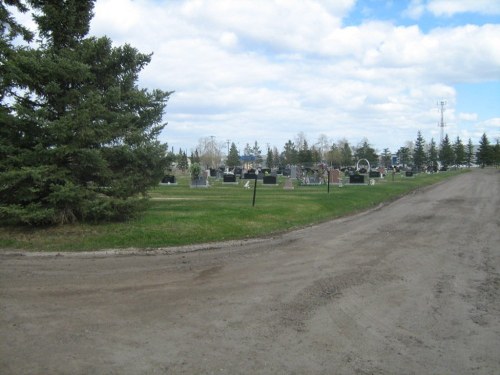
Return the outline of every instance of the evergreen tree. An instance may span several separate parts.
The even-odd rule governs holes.
[[[281,156],[276,146],[273,146],[273,163],[274,167],[281,167],[283,166],[283,162],[281,158]]]
[[[467,165],[470,169],[472,163],[474,160],[474,146],[471,139],[469,138],[466,150],[465,160],[467,164]]]
[[[453,149],[455,157],[455,164],[458,165],[463,165],[466,161],[466,152],[465,147],[462,142],[462,141],[458,135],[457,137],[454,144],[453,145]]]
[[[283,158],[285,165],[296,165],[298,161],[298,152],[296,148],[294,143],[290,140],[287,140],[289,141],[285,144],[283,154]]]
[[[259,145],[257,141],[255,141],[253,146],[251,149],[252,154],[255,158],[255,162],[258,166],[259,165],[263,163],[263,159],[262,152]]]
[[[160,122],[170,93],[159,90],[149,91],[137,88],[138,73],[151,61],[151,56],[140,53],[129,45],[114,48],[109,38],[86,38],[94,4],[94,0],[68,0],[64,1],[32,0],[41,45],[36,49],[27,47],[19,48],[9,58],[9,69],[15,69],[16,74],[9,77],[10,88],[23,88],[8,98],[2,97],[2,113],[11,116],[2,128],[0,151],[0,220],[7,223],[52,224],[79,221],[91,221],[125,219],[134,214],[143,203],[138,194],[145,196],[149,188],[160,182],[167,164],[166,146],[156,139],[165,125]],[[2,25],[2,40],[5,40],[5,29]]]
[[[352,165],[353,161],[353,157],[352,150],[347,140],[344,140],[340,142],[341,146],[341,151],[340,149],[341,155],[341,165],[345,167],[353,166]]]
[[[450,143],[448,135],[446,134],[440,146],[439,154],[439,158],[444,167],[448,167],[448,166],[452,165],[455,159],[455,155],[451,143]]]
[[[187,169],[188,171],[189,165],[188,160],[186,152],[184,152],[181,150],[180,150],[178,155],[177,156],[177,168],[183,172],[185,172]]]
[[[304,138],[302,141],[302,145],[298,152],[298,163],[303,164],[311,164],[312,162],[312,153],[310,149],[309,148],[307,140]]]
[[[385,148],[381,156],[381,162],[382,166],[387,167],[391,166],[392,162],[392,155],[389,149],[387,148]]]
[[[493,163],[497,168],[500,164],[500,146],[499,139],[497,139],[496,142],[495,146],[493,146],[493,159],[492,161]]]
[[[433,138],[432,137],[429,147],[427,159],[430,166],[434,168],[438,168],[438,150],[435,142]]]
[[[412,156],[411,153],[410,148],[406,147],[400,147],[400,148],[397,153],[399,161],[400,164],[404,167],[411,163]]]
[[[369,144],[367,139],[364,139],[361,144],[356,150],[355,155],[355,159],[358,160],[364,159],[368,160],[369,164],[374,166],[374,165],[378,164],[378,156],[376,152]]]
[[[479,143],[479,148],[476,154],[476,157],[477,163],[483,167],[487,166],[492,164],[492,149],[486,134],[484,132]]]
[[[227,165],[229,168],[233,168],[240,165],[240,158],[239,153],[234,142],[233,142],[230,147],[230,149],[227,161]]]
[[[425,150],[425,140],[424,140],[420,131],[418,131],[413,153],[413,162],[418,171],[420,171],[427,161]]]
[[[271,148],[268,148],[266,159],[266,164],[267,168],[273,168],[274,166],[274,161],[273,152]]]

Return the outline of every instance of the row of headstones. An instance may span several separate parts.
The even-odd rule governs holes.
[[[241,177],[242,179],[251,180],[257,179],[258,180],[262,180],[264,184],[277,185],[277,178],[276,174],[267,175],[261,172],[257,174],[253,173],[244,173]],[[329,182],[332,184],[337,184],[342,183],[341,170],[335,169],[330,171],[329,176]],[[203,175],[198,177],[198,179],[192,181],[192,185],[206,185],[208,177],[211,174],[207,171],[204,171]],[[349,175],[349,183],[364,183],[365,175],[359,174]],[[383,178],[386,169],[382,168],[377,171],[371,171],[367,174],[369,178]],[[223,174],[223,183],[237,183],[237,176],[233,174]],[[176,177],[173,175],[165,175],[161,182],[163,184],[177,184]],[[309,184],[319,183],[319,178],[309,177]],[[413,177],[413,172],[409,171],[405,172],[405,177]]]

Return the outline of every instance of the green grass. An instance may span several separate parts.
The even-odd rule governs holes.
[[[109,223],[96,225],[78,224],[47,228],[6,227],[0,228],[0,249],[38,251],[84,251],[115,248],[156,248],[235,239],[241,239],[272,234],[339,217],[373,207],[385,201],[391,200],[417,188],[433,184],[463,172],[455,171],[431,175],[421,174],[413,178],[396,177],[393,183],[391,176],[371,186],[345,186],[340,188],[331,184],[329,195],[326,186],[295,186],[295,190],[283,190],[283,178],[278,186],[257,185],[256,204],[252,208],[253,189],[243,189],[243,183],[236,185],[224,185],[219,181],[211,180],[211,188],[189,188],[187,177],[179,177],[179,186],[159,186],[150,192],[152,198],[149,209],[139,218],[123,223]]]

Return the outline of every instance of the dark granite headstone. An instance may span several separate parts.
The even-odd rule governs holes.
[[[236,181],[236,176],[231,174],[225,174],[223,177],[223,182],[226,183],[235,183]]]
[[[349,176],[349,183],[352,184],[364,184],[364,175],[358,175],[354,174]]]
[[[275,185],[277,184],[277,180],[276,176],[275,176],[268,175],[263,177],[263,184],[270,184]]]

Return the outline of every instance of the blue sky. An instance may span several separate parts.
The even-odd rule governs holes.
[[[445,131],[453,140],[458,136],[466,142],[470,138],[476,143],[485,131],[492,142],[500,137],[500,0],[492,0],[246,0],[97,0],[90,35],[107,35],[118,45],[128,43],[145,53],[154,52],[153,59],[140,75],[140,86],[151,89],[176,90],[169,102],[164,118],[168,123],[160,138],[175,149],[193,150],[211,135],[226,149],[225,142],[230,139],[240,149],[257,141],[263,150],[268,146],[281,150],[286,142],[306,138],[309,144],[323,147],[344,140],[355,146],[365,139],[380,152],[387,147],[393,152],[415,139],[419,129],[427,141],[440,139],[439,114],[436,102],[446,100]]]

